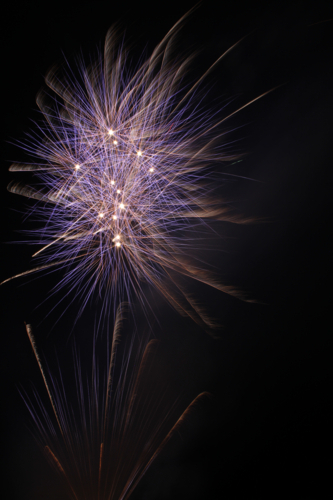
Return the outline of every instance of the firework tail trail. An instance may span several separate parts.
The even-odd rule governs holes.
[[[107,422],[107,416],[109,408],[110,401],[110,394],[112,382],[112,368],[113,370],[116,354],[116,348],[120,338],[120,331],[122,324],[125,304],[119,304],[116,315],[114,328],[112,338],[111,351],[110,356],[106,390],[105,403],[104,421],[103,430],[102,441],[100,445],[99,470],[98,475],[98,500],[100,497],[101,477],[103,457],[103,453],[106,430]]]
[[[56,262],[42,266],[39,266],[30,270],[20,273],[5,280],[1,283],[0,284],[1,285],[14,279],[19,277],[24,276],[29,274],[47,269],[48,269],[53,266],[60,265],[67,263],[68,263],[69,260],[74,260],[80,257],[78,256],[76,257],[71,258],[73,259],[68,259],[61,261]]]
[[[125,304],[122,304],[118,306],[115,322],[112,339],[111,349],[108,374],[106,392],[106,399],[104,419],[103,438],[103,442],[105,437],[106,427],[105,429],[106,422],[106,418],[108,410],[109,405],[110,393],[112,381],[112,370],[114,365],[116,353],[116,348],[120,338],[120,331],[122,324]]]
[[[79,500],[66,473],[57,457],[54,454],[50,448],[46,445],[45,447],[45,451],[47,455],[49,455],[62,475],[63,475],[67,482],[69,487],[70,487],[71,491],[74,496],[76,500]]]
[[[26,331],[28,336],[37,362],[42,376],[43,378],[44,384],[48,394],[49,399],[51,403],[53,411],[57,421],[59,428],[61,432],[62,436],[64,436],[63,430],[59,419],[51,393],[49,387],[39,356],[37,350],[34,337],[32,331],[31,325],[25,323]]]
[[[190,404],[182,414],[169,432],[153,455],[144,469],[140,474],[138,478],[136,478],[134,482],[130,482],[126,485],[124,494],[121,498],[121,500],[126,500],[131,494],[137,485],[152,463],[163,449],[172,436],[179,428],[192,411],[195,405],[199,403],[204,397],[210,396],[209,392],[203,392],[196,397]]]

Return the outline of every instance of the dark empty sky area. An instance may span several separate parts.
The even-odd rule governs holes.
[[[208,92],[202,104],[213,109],[228,101],[233,101],[221,113],[233,111],[268,90],[275,89],[228,120],[229,138],[241,161],[224,165],[218,193],[241,213],[258,221],[246,226],[219,225],[219,235],[206,256],[220,281],[245,291],[256,303],[245,303],[204,286],[193,286],[192,292],[220,325],[214,339],[186,318],[179,317],[162,299],[155,299],[158,322],[153,321],[153,332],[166,343],[164,367],[171,356],[169,367],[190,396],[206,389],[212,396],[203,403],[155,461],[132,496],[133,500],[283,498],[314,500],[327,497],[331,489],[330,445],[329,440],[331,416],[332,272],[331,230],[332,226],[333,94],[333,9],[328,2],[241,2],[237,0],[228,2],[205,1],[198,4],[178,36],[179,51],[197,52],[189,77],[196,80],[225,51],[243,37],[243,41],[218,64],[204,82]],[[37,116],[35,98],[49,67],[66,59],[73,62],[77,53],[89,54],[102,45],[108,28],[117,22],[123,32],[134,65],[143,53],[149,54],[175,22],[196,3],[191,1],[167,2],[62,1],[54,2],[14,2],[2,7],[2,120],[3,124],[1,166],[1,281],[32,267],[30,246],[10,243],[23,238],[19,231],[25,227],[24,214],[29,202],[5,190],[15,174],[7,171],[12,161],[26,161],[27,156],[13,142],[23,140]],[[75,301],[55,326],[63,306],[50,310],[60,301],[59,294],[44,300],[61,275],[57,274],[14,280],[0,287],[2,313],[1,351],[2,485],[7,500],[55,500],[68,498],[57,475],[49,467],[30,433],[31,419],[18,393],[21,387],[29,391],[32,384],[44,395],[42,381],[24,329],[24,320],[33,324],[38,348],[46,360],[67,359],[74,339],[87,356],[94,324],[94,302],[73,327],[77,307]],[[146,330],[147,319],[138,313],[137,330]],[[124,325],[124,335],[130,335],[131,324]]]

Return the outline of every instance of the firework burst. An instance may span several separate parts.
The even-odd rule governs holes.
[[[30,232],[29,242],[43,246],[33,255],[38,260],[35,268],[17,276],[54,268],[62,269],[64,275],[57,287],[66,286],[81,297],[81,312],[95,291],[101,294],[106,309],[124,299],[130,302],[133,291],[146,307],[142,286],[145,282],[159,291],[177,310],[204,325],[212,326],[212,322],[190,296],[179,279],[181,275],[238,296],[237,291],[218,283],[200,260],[190,256],[197,245],[198,238],[205,239],[209,221],[221,220],[238,223],[247,221],[231,214],[227,206],[212,196],[213,188],[210,174],[216,163],[232,159],[223,140],[224,133],[219,126],[225,119],[201,108],[198,87],[209,70],[195,83],[187,86],[183,83],[191,57],[174,57],[175,36],[181,24],[182,18],[170,31],[145,62],[136,71],[131,71],[125,49],[119,44],[115,30],[111,29],[106,38],[104,53],[88,66],[81,62],[76,75],[69,68],[61,73],[53,69],[45,79],[50,91],[38,94],[37,103],[45,119],[23,148],[37,160],[30,164],[12,164],[10,171],[34,171],[38,186],[33,187],[13,182],[7,188],[12,192],[37,200],[32,210],[35,219],[43,221],[43,228]],[[184,235],[190,229],[192,237]]]
[[[165,378],[165,370],[161,370],[161,344],[156,340],[139,342],[139,347],[133,348],[133,336],[122,355],[122,361],[118,367],[116,358],[121,317],[118,311],[111,347],[108,357],[97,354],[98,346],[95,339],[91,368],[85,372],[76,351],[74,356],[75,380],[67,379],[59,369],[59,377],[53,377],[49,371],[44,372],[43,366],[37,351],[30,325],[25,326],[43,378],[50,405],[49,410],[40,393],[35,390],[34,397],[22,396],[34,420],[34,433],[49,462],[58,473],[69,495],[76,500],[121,500],[129,497],[147,470],[172,436],[179,429],[194,407],[208,393],[201,393],[186,407],[178,384],[175,392],[175,385],[170,378]]]

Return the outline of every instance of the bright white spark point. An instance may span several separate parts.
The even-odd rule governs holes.
[[[149,172],[152,172],[150,173],[154,172],[154,168],[153,167],[149,169]]]
[[[113,220],[117,220],[117,216],[115,215],[112,216]]]
[[[117,193],[120,194],[121,192],[121,190],[119,189],[117,189]]]
[[[126,206],[122,203],[120,203],[119,207],[121,208],[119,209],[124,209],[125,207]]]
[[[121,245],[121,244],[118,240],[116,243],[116,247],[120,247]]]
[[[114,185],[115,183],[115,181],[113,180],[111,180],[111,185]]]
[[[80,169],[80,165],[78,164],[76,164],[75,167],[76,170]]]
[[[114,133],[112,129],[111,128],[108,132],[109,135],[112,136],[114,135]]]
[[[117,145],[118,143],[117,139],[116,141],[115,139],[113,142],[114,145]]]
[[[137,152],[137,156],[142,156],[142,152],[140,150],[138,151]]]
[[[99,217],[102,218],[104,217],[104,213],[99,213]]]

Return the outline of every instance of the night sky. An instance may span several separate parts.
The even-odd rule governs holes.
[[[219,225],[220,236],[206,256],[222,282],[239,287],[258,303],[246,303],[198,285],[192,291],[220,324],[215,340],[187,319],[181,318],[161,299],[155,300],[158,323],[151,319],[155,336],[165,342],[165,364],[187,389],[187,398],[205,389],[212,394],[154,463],[135,492],[132,499],[208,499],[279,498],[316,499],[326,497],[326,489],[331,490],[331,448],[328,441],[332,400],[330,384],[332,311],[331,217],[333,104],[333,9],[320,2],[252,2],[235,2],[204,1],[188,19],[178,38],[180,50],[199,51],[190,78],[197,78],[229,47],[244,36],[242,43],[222,61],[205,82],[210,91],[204,105],[219,106],[232,98],[231,112],[269,89],[278,88],[229,120],[230,136],[235,152],[245,154],[239,163],[223,166],[224,174],[219,193],[241,213],[258,218],[258,223],[245,226]],[[30,268],[34,247],[9,243],[23,238],[19,231],[27,227],[22,218],[29,202],[5,190],[10,180],[25,178],[7,171],[12,161],[27,161],[26,154],[10,142],[22,140],[37,118],[35,96],[43,84],[43,77],[52,64],[101,47],[108,28],[117,21],[123,28],[135,62],[144,50],[148,55],[168,30],[195,2],[167,2],[59,1],[50,5],[44,2],[16,2],[2,9],[3,127],[1,178],[1,281]],[[30,418],[17,390],[22,386],[29,391],[32,383],[43,392],[42,381],[24,329],[24,320],[33,324],[38,348],[51,365],[55,353],[68,359],[73,340],[79,341],[82,351],[89,352],[97,304],[93,302],[73,328],[77,307],[74,303],[54,327],[64,306],[54,308],[60,295],[44,300],[61,275],[55,273],[48,277],[32,277],[13,281],[1,287],[2,325],[1,370],[2,412],[2,486],[7,499],[44,500],[66,499],[57,477],[46,462],[29,431]],[[138,312],[137,329],[144,331],[147,320]],[[130,335],[132,326],[127,324],[123,335]]]

